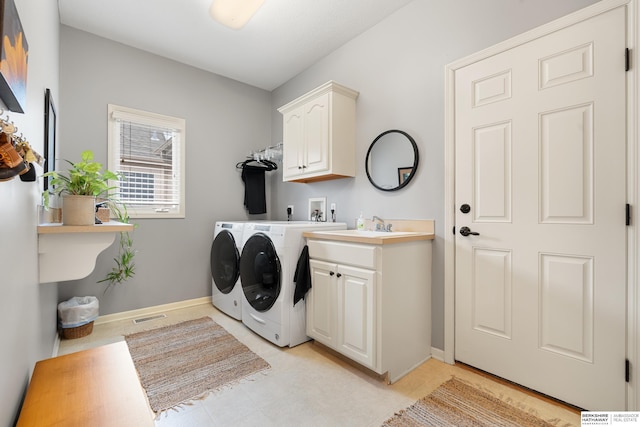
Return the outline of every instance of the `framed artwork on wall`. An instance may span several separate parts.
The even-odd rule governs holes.
[[[0,32],[2,39],[0,43],[0,97],[7,108],[13,112],[24,113],[26,106],[26,94],[28,51],[28,44],[17,11],[14,0],[0,0]]]
[[[407,179],[410,175],[413,169],[413,167],[404,167],[402,168],[398,168],[398,181],[399,185],[402,185]]]
[[[44,144],[45,154],[44,173],[54,171],[56,167],[55,163],[56,155],[56,112],[50,89],[47,88],[45,94],[45,125]],[[44,177],[44,190],[48,190],[50,177]]]

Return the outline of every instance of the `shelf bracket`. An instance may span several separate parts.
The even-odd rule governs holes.
[[[49,283],[80,279],[88,276],[95,268],[97,256],[114,242],[117,233],[121,231],[129,231],[133,229],[133,225],[111,222],[104,225],[91,226],[81,229],[71,226],[67,227],[59,225],[38,226],[38,245],[39,283]]]

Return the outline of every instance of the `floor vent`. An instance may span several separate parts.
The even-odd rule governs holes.
[[[134,324],[137,324],[153,320],[161,318],[165,318],[168,317],[164,314],[158,314],[160,315],[155,315],[147,317],[135,319],[133,321]]]

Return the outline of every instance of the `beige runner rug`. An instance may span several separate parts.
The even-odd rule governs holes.
[[[405,427],[430,426],[454,426],[458,427],[475,426],[485,426],[489,427],[502,426],[524,427],[533,426],[542,426],[546,427],[555,425],[534,416],[504,402],[480,390],[457,379],[453,378],[442,385],[432,393],[418,401],[408,408],[399,412],[382,425],[386,427],[399,426]]]
[[[208,392],[242,379],[250,375],[270,367],[268,363],[251,351],[209,317],[198,319],[125,336],[131,356],[152,409],[156,413],[175,407],[190,400],[204,396]]]

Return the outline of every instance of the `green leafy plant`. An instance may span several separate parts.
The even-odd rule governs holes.
[[[93,151],[87,150],[82,152],[80,161],[75,163],[68,160],[64,160],[71,166],[69,170],[63,172],[53,171],[45,173],[42,177],[52,177],[49,190],[43,192],[43,203],[45,208],[49,208],[50,194],[60,196],[65,194],[94,196],[100,199],[115,215],[120,222],[129,224],[129,216],[126,207],[115,199],[111,193],[116,187],[110,186],[109,180],[120,180],[121,175],[104,169],[101,163],[94,161]],[[133,276],[135,272],[134,256],[136,252],[133,248],[133,240],[128,232],[120,232],[120,243],[118,255],[114,259],[115,265],[105,278],[97,283],[108,282],[109,286],[122,283]]]
[[[114,259],[115,265],[105,278],[97,283],[108,282],[108,288],[114,285],[120,284],[135,275],[135,268],[134,257],[136,252],[133,248],[133,240],[128,232],[120,232],[120,244],[117,256]],[[119,221],[123,223],[129,223],[129,216],[125,206],[109,201],[108,205],[112,212],[114,212]]]
[[[72,167],[66,172],[53,171],[43,174],[43,177],[52,177],[50,183],[51,189],[43,193],[43,202],[45,207],[48,208],[50,194],[54,194],[59,196],[64,194],[77,195],[87,195],[109,199],[111,190],[115,188],[109,185],[109,180],[117,180],[121,177],[112,171],[104,170],[101,163],[94,161],[93,151],[87,150],[82,152],[81,157],[81,161],[75,163],[68,160],[64,160]]]

